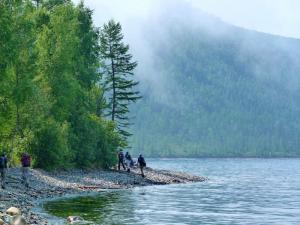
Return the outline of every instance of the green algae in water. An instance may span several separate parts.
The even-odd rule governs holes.
[[[68,198],[59,200],[50,201],[44,204],[44,208],[46,212],[50,214],[60,218],[65,219],[69,216],[78,216],[82,217],[86,221],[91,221],[84,224],[118,224],[122,221],[128,223],[135,223],[133,218],[129,217],[132,213],[130,205],[134,203],[134,201],[126,195],[122,194],[118,191],[113,191],[115,192],[104,193],[94,196],[84,196],[72,198]],[[122,218],[124,214],[127,215],[126,218]],[[122,206],[118,207],[115,206]]]

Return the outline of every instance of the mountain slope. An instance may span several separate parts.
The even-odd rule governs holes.
[[[246,156],[250,157],[259,156],[300,156],[300,143],[298,139],[300,132],[300,40],[285,38],[247,30],[228,25],[216,19],[202,14],[201,19],[205,18],[205,23],[198,21],[189,21],[194,24],[191,26],[181,17],[170,19],[163,24],[159,32],[144,30],[152,34],[147,40],[152,49],[153,60],[152,65],[156,68],[146,75],[151,76],[155,71],[156,83],[147,82],[141,79],[143,98],[133,109],[134,122],[132,143],[135,153],[142,152],[150,156],[208,156],[217,157]]]

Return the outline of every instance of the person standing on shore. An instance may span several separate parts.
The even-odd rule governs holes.
[[[7,158],[5,154],[2,154],[0,157],[0,166],[1,182],[1,188],[4,189],[5,189],[5,184],[6,186],[5,180],[6,180],[7,164]]]
[[[124,164],[124,157],[125,159],[123,151],[121,149],[118,154],[118,169],[119,171],[122,164],[123,169],[126,170],[126,168]]]
[[[26,187],[28,188],[29,186],[29,182],[28,178],[29,174],[29,169],[31,165],[31,158],[29,154],[27,153],[23,153],[21,159],[22,169],[21,167],[22,171],[22,182],[25,186]]]
[[[145,177],[144,172],[144,167],[146,167],[146,162],[143,156],[141,155],[143,154],[140,154],[138,159],[138,163],[140,167],[142,177]]]
[[[134,164],[133,160],[129,152],[126,152],[125,156],[126,162],[127,167],[131,168],[135,165]]]

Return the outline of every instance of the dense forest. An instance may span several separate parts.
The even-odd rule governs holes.
[[[38,0],[34,1],[24,0],[10,1],[2,0],[0,4],[0,137],[0,147],[8,156],[12,164],[18,164],[20,156],[23,152],[28,152],[32,155],[34,166],[48,169],[73,167],[86,168],[110,167],[116,163],[116,153],[119,147],[125,147],[127,143],[126,139],[118,128],[119,124],[105,115],[111,105],[110,100],[114,99],[114,106],[122,105],[123,112],[119,110],[116,116],[126,117],[128,104],[135,101],[136,93],[133,89],[137,83],[133,79],[133,70],[136,65],[128,51],[130,47],[122,42],[123,37],[120,23],[111,21],[102,28],[97,28],[93,25],[92,11],[81,3],[76,6],[69,0]],[[110,73],[105,69],[108,61],[114,61],[116,65],[110,66],[114,71],[114,77],[110,78]],[[112,96],[108,86],[112,81],[117,87],[118,94]],[[104,43],[112,45],[110,52],[106,53]],[[127,126],[123,126],[121,131],[125,132]],[[133,69],[127,65],[134,65]],[[129,73],[131,78],[126,79]]]
[[[276,36],[243,29],[229,25],[209,15],[184,11],[181,15],[172,16],[167,13],[156,21],[165,21],[158,26],[147,27],[144,32],[150,34],[145,41],[151,48],[153,70],[139,72],[151,76],[156,73],[156,82],[144,79],[142,90],[144,97],[133,109],[133,115],[136,119],[133,131],[134,135],[132,141],[136,153],[143,152],[150,156],[171,157],[261,157],[300,156],[300,40]]]

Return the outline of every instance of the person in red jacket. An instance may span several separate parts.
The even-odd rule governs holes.
[[[31,165],[31,158],[29,154],[27,153],[23,153],[21,159],[22,169],[21,167],[22,171],[22,183],[27,187],[29,187],[29,182],[28,178],[29,174],[29,169]]]

